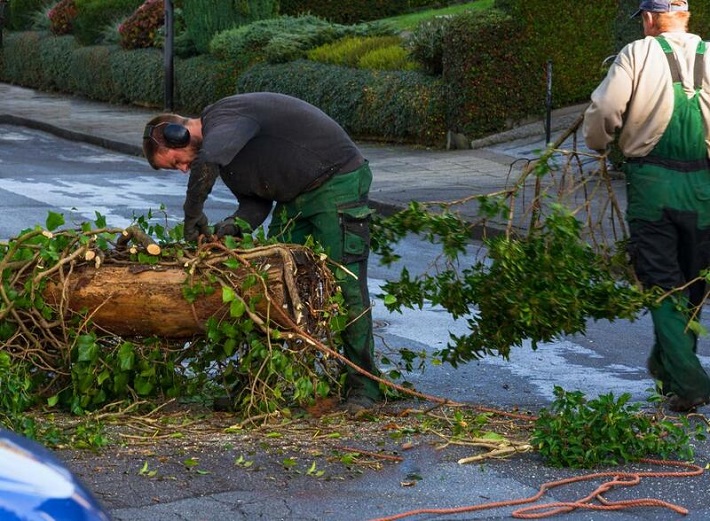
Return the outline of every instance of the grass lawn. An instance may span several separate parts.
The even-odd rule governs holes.
[[[400,30],[411,30],[420,22],[437,16],[457,14],[466,11],[486,10],[493,7],[494,0],[478,0],[476,1],[447,7],[439,9],[431,9],[415,13],[384,19],[381,21],[390,22]]]

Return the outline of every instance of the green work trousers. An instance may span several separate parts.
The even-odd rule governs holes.
[[[665,298],[651,310],[655,340],[648,362],[649,372],[663,383],[663,390],[689,400],[710,397],[710,379],[697,358],[697,335],[689,328],[690,310],[698,309],[704,300],[706,284],[702,278],[689,285],[710,265],[710,167],[705,140],[705,125],[699,103],[702,82],[704,43],[698,45],[694,75],[695,95],[688,97],[683,88],[678,64],[672,49],[662,35],[657,40],[666,54],[674,87],[674,102],[673,113],[664,134],[648,156],[629,160],[625,167],[628,200],[627,215],[630,226],[630,252],[637,276],[645,287],[657,287],[668,291],[688,285],[679,295]],[[699,311],[694,318],[700,320]]]
[[[374,342],[370,300],[367,282],[367,268],[370,245],[370,232],[369,227],[372,211],[368,206],[368,197],[372,176],[370,166],[366,163],[355,171],[336,175],[314,190],[304,193],[287,203],[278,203],[274,209],[272,221],[269,228],[269,236],[281,236],[287,242],[304,244],[310,236],[323,247],[330,258],[337,263],[342,264],[352,275],[341,269],[334,268],[336,279],[342,291],[347,311],[348,324],[342,333],[344,355],[352,362],[371,374],[378,375],[374,358]],[[380,400],[382,396],[378,383],[348,367],[346,391],[362,393],[375,400]]]

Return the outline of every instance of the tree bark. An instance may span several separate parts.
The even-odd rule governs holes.
[[[307,316],[309,310],[324,310],[324,302],[315,302],[328,294],[314,295],[329,285],[321,281],[330,274],[323,273],[324,265],[295,246],[282,245],[273,248],[246,254],[242,259],[242,265],[235,269],[228,269],[220,262],[209,262],[213,269],[197,268],[192,275],[181,265],[150,266],[133,263],[111,264],[107,262],[97,267],[92,263],[80,263],[62,277],[52,278],[43,294],[50,304],[63,307],[69,315],[86,312],[88,318],[96,326],[118,336],[129,337],[155,336],[176,339],[188,338],[204,333],[207,320],[211,317],[221,320],[229,316],[229,303],[223,303],[222,286],[227,285],[248,304],[254,305],[254,312],[265,321],[269,320],[281,327],[287,328],[295,323],[308,331],[315,322]],[[192,304],[183,295],[183,289],[189,286],[196,288],[210,288],[213,292],[199,296]],[[264,276],[266,284],[261,283],[262,276],[245,291],[240,290],[248,276],[253,280],[255,274]],[[316,291],[320,279],[320,290]]]

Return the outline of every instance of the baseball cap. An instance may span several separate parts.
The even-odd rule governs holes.
[[[642,11],[655,12],[673,12],[688,11],[688,4],[687,0],[642,0],[638,9],[631,17],[633,18],[639,15]]]

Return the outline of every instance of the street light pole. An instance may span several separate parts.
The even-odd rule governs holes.
[[[174,93],[174,62],[173,58],[174,54],[174,10],[172,0],[164,0],[164,18],[165,34],[164,57],[164,75],[165,83],[164,99],[165,111],[174,112],[174,101],[173,97]]]

